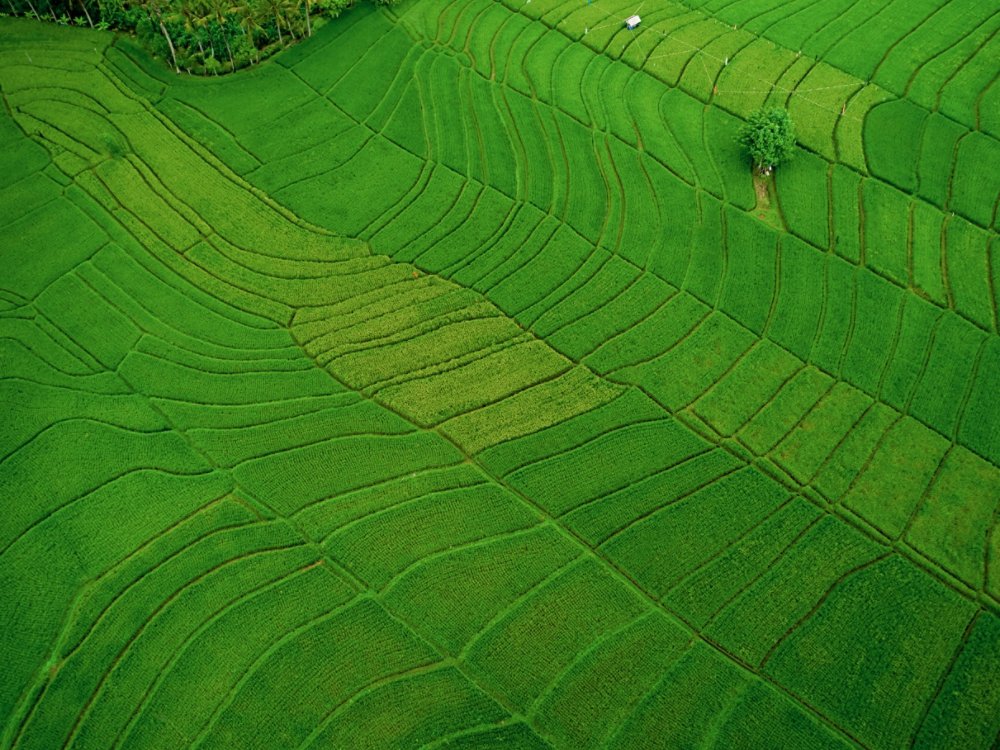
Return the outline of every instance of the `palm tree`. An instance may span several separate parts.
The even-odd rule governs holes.
[[[289,0],[261,0],[261,8],[269,15],[273,17],[277,31],[279,40],[279,44],[283,45],[283,36],[281,30],[284,16],[289,4]],[[291,33],[290,27],[289,32]]]
[[[87,9],[85,0],[78,0],[78,3],[84,14],[89,24],[90,28],[94,28],[95,25],[90,14]]]
[[[32,5],[31,0],[26,0],[29,8],[36,18],[37,20],[41,20],[41,18],[34,6]],[[18,15],[20,9],[14,5],[12,0],[8,0],[8,4],[12,11],[13,15]]]
[[[199,4],[198,0],[180,0],[177,4],[177,10],[183,20],[184,29],[196,40],[203,62],[205,58],[205,52],[199,31],[201,18],[199,15]]]
[[[260,59],[259,50],[255,38],[255,34],[263,30],[258,13],[258,7],[252,0],[248,0],[236,8],[237,13],[241,16],[240,25],[248,39],[255,56],[255,62],[259,63]]]
[[[212,58],[216,59],[216,51],[213,38],[209,30],[209,26],[212,20],[211,10],[205,0],[191,0],[192,6],[192,21],[195,27],[205,35],[209,43]],[[201,37],[199,34],[199,41]]]
[[[143,9],[150,17],[158,23],[160,30],[167,42],[175,70],[179,75],[180,71],[177,61],[176,51],[171,37],[163,19],[163,14],[165,10],[169,10],[169,0],[126,0],[129,4]]]
[[[230,61],[233,70],[235,70],[235,62],[229,42],[228,35],[225,24],[229,13],[234,9],[228,0],[207,0],[206,6],[216,22],[222,35]]]
[[[311,37],[310,5],[310,0],[303,0],[304,9],[305,13],[305,20],[306,24],[307,36]]]

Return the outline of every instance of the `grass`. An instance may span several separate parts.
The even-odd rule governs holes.
[[[915,4],[683,1],[645,6],[636,32],[620,28],[634,2],[565,0],[408,0],[390,10],[361,6],[255,70],[205,79],[175,76],[123,37],[0,18],[0,261],[0,388],[8,411],[0,432],[0,653],[0,747],[704,748],[991,748],[1000,732],[1000,436],[995,95],[991,15],[975,4],[923,0]],[[791,109],[801,152],[767,183],[755,182],[733,139],[743,117],[762,103]]]

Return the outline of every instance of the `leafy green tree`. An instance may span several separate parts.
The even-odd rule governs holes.
[[[301,38],[311,36],[318,17],[334,18],[356,4],[356,0],[0,0],[14,15],[32,16],[39,20],[67,26],[90,26],[101,30],[116,29],[132,33],[156,55],[165,57],[176,72],[218,75],[254,63]],[[369,0],[377,5],[394,5],[399,0]]]
[[[180,15],[185,30],[191,39],[194,39],[199,49],[203,61],[205,57],[205,52],[200,32],[201,19],[198,0],[178,0],[174,4],[176,12]]]
[[[204,0],[202,11],[210,22],[214,22],[215,30],[221,38],[230,61],[231,69],[235,70],[236,66],[230,42],[227,24],[228,15],[234,10],[230,0]]]
[[[794,127],[788,111],[776,107],[758,110],[751,114],[738,133],[738,141],[752,158],[755,172],[763,176],[770,175],[774,168],[790,157],[795,145]]]
[[[291,31],[286,19],[286,13],[291,7],[292,0],[261,0],[261,7],[264,14],[269,16],[273,19],[278,36],[279,44],[284,45],[284,39],[282,33],[282,25]]]
[[[165,20],[165,13],[170,13],[170,6],[167,0],[128,0],[133,6],[141,8],[147,14],[149,19],[157,25],[167,44],[170,52],[171,58],[175,72],[179,73],[180,69],[177,60],[176,50],[171,36]]]
[[[258,37],[264,34],[265,30],[261,23],[260,6],[253,0],[245,0],[235,8],[240,21],[239,22],[254,57],[254,61],[259,63],[260,59]]]

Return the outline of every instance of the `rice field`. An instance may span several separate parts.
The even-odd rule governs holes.
[[[0,431],[0,748],[567,748],[991,749],[1000,741],[1000,209],[1000,9],[975,0],[407,0],[391,9],[360,5],[262,66],[223,77],[178,76],[126,36],[0,17],[0,380],[5,416]],[[766,212],[735,137],[746,116],[763,105],[788,107],[799,135],[796,158],[778,169]],[[629,32],[622,19],[639,11],[643,23]]]

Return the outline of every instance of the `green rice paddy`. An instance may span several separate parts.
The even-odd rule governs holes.
[[[390,10],[361,5],[269,62],[227,77],[178,77],[127,37],[0,18],[0,381],[5,415],[0,431],[0,748],[348,748],[990,749],[1000,741],[1000,243],[1000,35],[1000,11],[982,0],[409,0]],[[789,108],[801,147],[761,197],[734,139],[744,117],[764,104]],[[638,10],[644,21],[630,33],[621,21]]]

